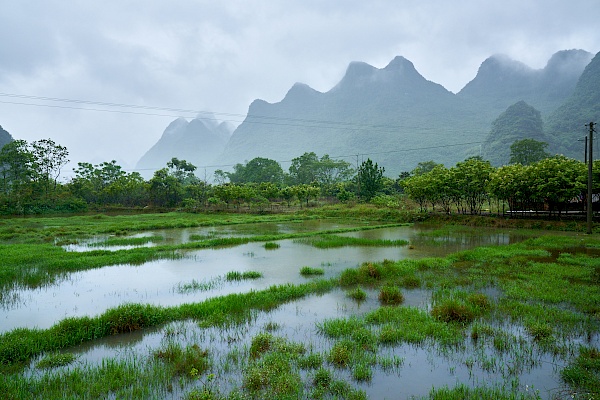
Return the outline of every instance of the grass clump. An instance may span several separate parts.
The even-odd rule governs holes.
[[[600,395],[600,350],[593,347],[581,347],[577,358],[569,365],[561,371],[561,376],[563,380],[577,390],[587,393],[588,398],[595,398]]]
[[[280,244],[275,242],[267,242],[264,244],[264,248],[267,250],[274,250],[280,248]]]
[[[36,364],[36,368],[41,369],[47,369],[59,367],[68,365],[75,361],[77,357],[72,353],[54,353],[45,356],[39,361]]]
[[[398,287],[394,286],[387,285],[382,287],[379,293],[378,298],[382,305],[398,305],[404,302],[404,297]]]
[[[355,287],[357,288],[351,290],[347,292],[347,296],[357,301],[362,301],[366,300],[367,296],[367,293],[359,287]]]
[[[246,271],[242,272],[236,271],[231,271],[226,274],[225,279],[228,281],[238,281],[245,280],[258,279],[262,277],[262,273],[255,271]]]
[[[202,349],[196,344],[191,345],[184,348],[180,345],[170,341],[167,345],[153,352],[153,356],[156,360],[160,360],[169,366],[172,370],[174,376],[182,376],[195,377],[202,374],[207,371],[210,365],[208,357],[208,351]]]
[[[526,330],[529,335],[536,341],[546,341],[552,338],[553,334],[553,329],[551,325],[544,323],[534,322],[526,325]]]
[[[305,266],[301,268],[300,273],[301,275],[306,277],[310,276],[323,275],[324,273],[324,269],[320,268],[316,268],[307,266]]]

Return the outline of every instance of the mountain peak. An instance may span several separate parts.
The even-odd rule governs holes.
[[[396,56],[393,60],[392,59],[384,69],[387,70],[398,70],[413,69],[414,71],[414,64],[409,60],[402,56]]]

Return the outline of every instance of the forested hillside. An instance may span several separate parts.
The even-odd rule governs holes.
[[[546,138],[543,132],[543,125],[540,111],[537,110],[522,100],[512,105],[493,122],[491,131],[482,147],[482,157],[490,161],[492,165],[497,166],[508,164],[510,159],[510,147],[515,141],[525,139],[533,139],[537,141],[546,142]]]
[[[546,130],[552,152],[563,153],[568,156],[582,159],[583,145],[579,140],[584,138],[587,133],[586,125],[590,122],[600,122],[600,53],[598,53],[585,69],[580,78],[573,93],[566,102],[548,117]]]

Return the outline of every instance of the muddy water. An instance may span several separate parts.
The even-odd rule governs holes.
[[[335,276],[346,268],[355,267],[364,262],[446,255],[451,252],[480,245],[508,243],[512,240],[510,233],[495,232],[463,238],[459,235],[432,241],[422,235],[419,227],[406,226],[348,233],[345,235],[378,239],[407,239],[413,246],[389,247],[348,247],[329,249],[319,249],[289,240],[279,241],[280,249],[266,250],[263,243],[253,243],[220,249],[208,249],[188,252],[184,259],[152,261],[139,266],[124,265],[112,266],[73,273],[59,283],[36,289],[13,290],[3,297],[12,300],[1,305],[0,314],[0,332],[20,327],[48,328],[58,321],[67,317],[93,316],[124,303],[141,303],[168,306],[201,301],[209,297],[266,288],[274,284],[301,283],[307,280],[299,274],[300,267],[307,266],[325,269],[325,278]],[[311,221],[300,223],[248,225],[230,226],[221,228],[189,229],[148,232],[144,235],[162,235],[167,243],[187,242],[191,235],[212,236],[241,236],[253,233],[280,233],[331,229],[340,228],[339,224],[328,222]],[[227,282],[222,278],[230,271],[257,271],[263,273],[263,278],[239,282]],[[196,283],[204,290],[185,290],[186,286]],[[88,246],[70,246],[71,251],[84,251]]]

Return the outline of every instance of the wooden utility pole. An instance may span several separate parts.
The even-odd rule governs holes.
[[[587,234],[592,234],[593,220],[593,206],[592,191],[593,181],[592,177],[593,169],[593,152],[592,154],[593,144],[594,122],[590,122],[587,126],[589,127],[588,154],[588,176],[587,199]]]

